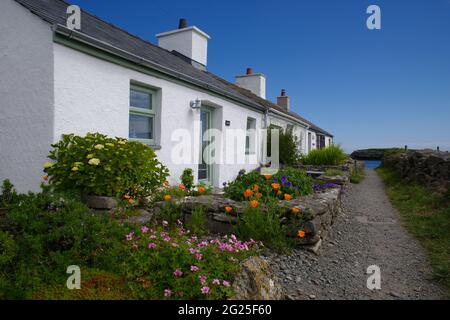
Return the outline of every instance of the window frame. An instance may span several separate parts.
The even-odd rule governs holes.
[[[140,116],[152,119],[152,139],[131,138],[129,133],[129,141],[138,141],[151,146],[156,146],[156,133],[157,119],[158,115],[157,112],[157,108],[156,101],[157,91],[141,85],[133,84],[133,82],[130,86],[129,95],[129,119],[131,115]],[[142,93],[151,94],[151,109],[147,109],[136,107],[131,106],[131,91],[137,91]],[[129,126],[131,126],[131,121],[129,121]]]
[[[247,117],[246,126],[246,130],[245,151],[245,155],[255,155],[257,151],[256,148],[256,129],[257,123],[256,119],[251,117]],[[250,136],[249,131],[253,129],[253,136],[254,137]],[[253,124],[249,128],[249,123]],[[247,147],[247,143],[248,141],[248,145]]]

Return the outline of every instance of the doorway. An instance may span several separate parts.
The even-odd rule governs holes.
[[[209,158],[209,155],[204,153],[205,149],[207,148],[210,143],[211,138],[209,135],[209,131],[212,127],[212,111],[206,108],[202,108],[200,112],[201,129],[200,132],[200,144],[201,148],[199,148],[201,161],[200,161],[198,169],[198,182],[207,185],[212,185],[213,167]]]

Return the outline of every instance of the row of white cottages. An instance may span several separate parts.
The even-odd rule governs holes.
[[[151,44],[84,11],[81,15],[81,29],[73,31],[66,27],[68,3],[60,0],[1,0],[0,8],[0,180],[8,178],[14,183],[19,191],[38,190],[42,174],[42,164],[46,161],[51,144],[59,140],[62,134],[72,133],[82,135],[91,132],[98,132],[114,137],[137,139],[150,145],[155,149],[159,159],[171,170],[171,182],[175,183],[185,168],[192,167],[197,179],[219,187],[225,182],[234,179],[241,169],[252,170],[265,160],[261,140],[245,138],[243,144],[232,145],[223,138],[217,144],[219,152],[233,156],[242,153],[246,162],[205,164],[200,151],[191,163],[181,164],[174,157],[173,150],[179,143],[173,136],[175,129],[182,129],[196,137],[195,126],[200,126],[202,132],[207,129],[219,129],[224,135],[227,130],[265,129],[271,125],[291,129],[299,140],[299,149],[304,153],[333,144],[333,136],[290,110],[289,99],[283,91],[275,104],[266,99],[266,77],[249,69],[245,75],[238,76],[233,84],[207,71],[207,48],[210,37],[196,27],[190,27],[181,19],[179,29],[157,35],[158,45]],[[194,150],[203,150],[201,139],[193,138]]]

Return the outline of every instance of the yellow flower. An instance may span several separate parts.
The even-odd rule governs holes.
[[[74,172],[79,171],[79,168],[76,166],[72,168],[73,173]]]
[[[119,143],[117,144],[124,145],[127,143],[125,141],[121,140],[117,142]]]
[[[105,145],[109,147],[114,147],[114,144],[112,143],[106,143]]]
[[[50,162],[46,162],[48,163],[45,163],[43,167],[45,168],[43,169],[46,169],[51,168],[54,164]]]
[[[97,166],[100,164],[100,160],[96,158],[91,158],[93,159],[89,160],[88,164],[92,165]]]
[[[94,154],[89,154],[88,156],[87,154],[87,159],[92,159],[94,156]]]
[[[104,149],[104,145],[100,144],[97,144],[94,148],[98,150]]]

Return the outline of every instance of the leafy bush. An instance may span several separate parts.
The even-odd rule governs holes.
[[[5,181],[4,179],[1,189],[2,189],[2,193],[0,195],[0,208],[5,208],[10,206],[13,202],[17,200],[18,196],[18,195],[13,185],[10,181],[10,180],[6,179]]]
[[[2,272],[7,275],[2,282],[4,295],[10,299],[19,298],[30,298],[31,293],[44,285],[59,283],[65,284],[67,277],[66,268],[71,265],[99,267],[109,270],[113,269],[118,265],[121,258],[120,243],[116,239],[124,233],[123,229],[106,215],[93,214],[76,197],[60,194],[54,194],[46,190],[42,193],[22,195],[20,201],[11,206],[9,214],[0,220],[0,227],[2,231],[2,247],[15,248],[8,250],[6,265],[2,265]],[[10,243],[13,237],[15,246]]]
[[[354,184],[358,184],[362,182],[363,181],[365,177],[365,173],[363,169],[357,168],[350,177],[350,182]]]
[[[281,223],[281,219],[276,208],[272,207],[264,211],[258,207],[259,208],[254,208],[250,207],[245,210],[239,220],[236,228],[236,232],[242,239],[253,239],[262,242],[267,247],[281,252],[286,251],[289,245],[287,235],[287,227]]]
[[[70,190],[74,189],[88,194],[119,197],[125,194],[143,198],[149,195],[162,185],[168,175],[168,170],[158,161],[154,152],[151,148],[141,143],[117,138],[109,138],[104,135],[96,134],[88,134],[84,137],[76,136],[72,134],[63,136],[62,140],[56,144],[52,145],[53,149],[48,157],[55,163],[47,163],[44,170],[50,177],[50,183],[59,190]]]
[[[342,170],[334,169],[328,169],[327,171],[326,169],[325,175],[330,177],[337,176],[344,176],[344,172]]]
[[[194,185],[194,179],[193,170],[189,168],[188,168],[184,170],[181,177],[181,181],[184,187],[188,190],[189,190],[193,189]]]
[[[326,148],[313,150],[307,155],[302,157],[301,162],[305,165],[339,165],[343,163],[348,157],[340,146],[333,145]]]
[[[205,235],[207,233],[206,222],[206,215],[205,208],[201,206],[198,206],[194,208],[190,217],[186,224],[187,228],[194,234],[201,236]]]
[[[124,266],[128,282],[134,296],[143,299],[226,299],[232,295],[231,283],[235,274],[239,269],[239,261],[246,258],[255,253],[253,248],[255,241],[244,243],[238,240],[234,236],[220,240],[200,241],[195,237],[189,237],[187,232],[181,225],[171,230],[165,227],[158,227],[151,229],[144,227],[139,230],[126,235],[130,259]]]
[[[286,196],[296,197],[313,193],[313,184],[312,180],[304,171],[293,168],[286,168],[278,171],[275,175],[263,175],[257,171],[253,171],[247,174],[242,174],[237,177],[236,180],[230,183],[224,188],[225,194],[227,197],[236,201],[251,200],[255,200],[265,202],[269,202],[286,199]]]

